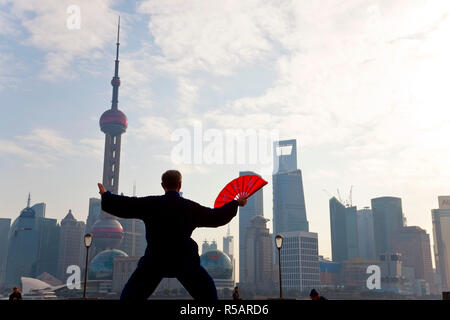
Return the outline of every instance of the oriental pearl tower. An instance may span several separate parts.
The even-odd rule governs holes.
[[[111,108],[105,111],[102,115],[99,122],[101,131],[105,133],[104,165],[103,168],[103,184],[106,189],[114,194],[118,194],[120,161],[121,141],[121,135],[127,130],[127,118],[123,112],[118,109],[118,96],[120,83],[119,72],[119,51],[120,17],[119,17],[116,48],[115,73],[111,81],[112,89],[112,101]],[[102,210],[100,218],[92,227],[92,231],[94,243],[97,252],[104,250],[117,248],[120,244],[124,235],[122,226],[118,220],[113,216],[103,211]]]
[[[101,130],[105,135],[104,164],[103,173],[103,186],[109,191],[114,194],[118,194],[120,158],[121,144],[121,135],[127,130],[127,118],[123,112],[118,109],[118,97],[120,82],[119,73],[119,47],[120,17],[119,19],[116,48],[115,72],[111,82],[113,88],[112,95],[112,103],[111,108],[103,113],[99,121]]]

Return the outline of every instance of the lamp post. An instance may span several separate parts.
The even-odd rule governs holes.
[[[282,299],[282,287],[281,270],[281,250],[282,246],[283,238],[281,235],[277,235],[275,238],[275,243],[278,250],[279,262],[279,275],[280,293],[280,299]]]
[[[93,237],[90,233],[89,233],[84,236],[84,242],[86,249],[86,257],[85,268],[84,283],[83,298],[86,298],[87,278],[88,272],[88,265],[89,249],[92,243]]]

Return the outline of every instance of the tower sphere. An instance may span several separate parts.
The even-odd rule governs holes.
[[[128,123],[126,115],[121,111],[117,109],[109,109],[103,113],[99,121],[101,129],[104,133],[115,133],[120,134],[125,132],[127,128]]]
[[[100,249],[115,248],[119,246],[122,240],[124,235],[122,226],[118,220],[114,219],[100,219],[93,225],[92,230],[93,237],[95,246]]]
[[[120,86],[121,82],[119,78],[118,77],[114,77],[111,81],[111,85],[114,86]]]

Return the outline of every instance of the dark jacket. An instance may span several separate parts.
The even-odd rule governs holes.
[[[193,230],[198,227],[217,227],[227,224],[237,213],[238,203],[234,200],[219,208],[211,209],[190,200],[183,198],[175,191],[169,191],[161,196],[133,197],[121,196],[107,192],[102,195],[101,209],[117,217],[140,219],[145,223],[147,246],[144,257],[153,266],[163,271],[166,276],[172,276],[187,267],[194,267],[200,264],[197,244],[191,237]]]
[[[22,296],[20,292],[14,292],[9,296],[9,300],[22,300]]]

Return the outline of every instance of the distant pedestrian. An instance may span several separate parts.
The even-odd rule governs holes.
[[[242,300],[242,299],[239,294],[237,285],[234,289],[232,297],[233,297],[233,300]]]
[[[328,300],[324,297],[319,295],[317,291],[314,289],[312,289],[310,293],[310,296],[311,300]]]
[[[22,296],[17,287],[15,287],[14,286],[13,291],[9,297],[9,300],[15,301],[16,300],[22,300]]]

